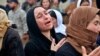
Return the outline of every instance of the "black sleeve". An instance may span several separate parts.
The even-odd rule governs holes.
[[[12,30],[9,31],[7,35],[7,38],[5,38],[4,47],[4,56],[25,56],[24,53],[24,52],[20,38],[18,32],[16,32],[16,31],[12,29]]]
[[[60,52],[58,53],[56,53],[55,56],[73,56],[72,53],[66,52],[68,53]],[[75,54],[75,56],[76,56],[76,55]]]
[[[55,56],[83,56],[78,52],[76,51],[74,47],[71,46],[70,43],[66,42],[56,53]]]
[[[100,34],[97,38],[96,44],[100,46]]]
[[[57,52],[51,51],[48,56],[55,56],[55,53]]]
[[[30,42],[28,42],[25,47],[25,51],[24,49],[25,53],[25,56],[40,56],[39,52],[37,48],[34,43]],[[56,52],[52,51],[46,56],[55,56],[55,53]],[[41,56],[43,56],[42,54]],[[44,56],[45,56],[45,55],[44,54]]]
[[[24,52],[25,50],[25,56],[37,56],[36,52],[37,54],[37,51],[34,45],[32,44],[34,43],[28,42],[25,47]]]

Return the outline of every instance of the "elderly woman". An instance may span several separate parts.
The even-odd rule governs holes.
[[[35,7],[28,12],[27,15],[27,23],[29,31],[29,37],[30,39],[28,43],[26,44],[25,49],[25,55],[28,56],[55,56],[55,54],[60,47],[66,42],[64,40],[66,39],[62,39],[59,43],[59,38],[56,37],[53,27],[53,22],[51,17],[47,11],[42,7],[38,6],[36,7]]]

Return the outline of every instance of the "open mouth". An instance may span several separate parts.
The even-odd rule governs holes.
[[[52,22],[50,21],[49,21],[45,23],[46,25]]]

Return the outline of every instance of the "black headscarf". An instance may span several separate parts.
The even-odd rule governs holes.
[[[38,7],[39,7],[41,6],[37,6],[35,7],[28,12],[27,15],[27,25],[29,30],[29,34],[36,36],[42,38],[40,37],[45,37],[41,32],[36,22],[34,14],[34,9]],[[51,32],[51,36],[55,38],[56,37],[54,29],[52,27]],[[31,36],[29,36],[32,38],[35,38]]]
[[[38,7],[39,7],[41,6],[37,6],[32,9],[28,11],[30,12],[27,13],[27,25],[29,30],[29,34],[30,40],[34,41],[32,42],[36,47],[37,45],[38,50],[36,51],[40,53],[38,54],[48,54],[50,50],[51,45],[51,41],[46,38],[47,37],[43,35],[40,30],[36,22],[34,14],[34,9]],[[56,44],[58,42],[58,38],[57,40],[54,29],[51,29],[51,36],[56,40]],[[31,47],[33,47],[32,45]]]
[[[55,18],[56,20],[57,18],[57,17],[54,11],[53,10],[49,12],[50,16]]]

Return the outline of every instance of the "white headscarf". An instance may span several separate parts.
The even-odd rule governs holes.
[[[77,8],[80,7],[80,4],[82,0],[78,0],[77,4]],[[92,0],[89,0],[89,4],[91,5],[89,5],[91,8],[92,4]]]
[[[49,9],[48,12],[53,11],[55,12],[57,18],[57,22],[58,26],[55,28],[55,32],[58,33],[60,33],[66,36],[66,27],[63,23],[63,19],[61,13],[58,11],[54,9]]]

